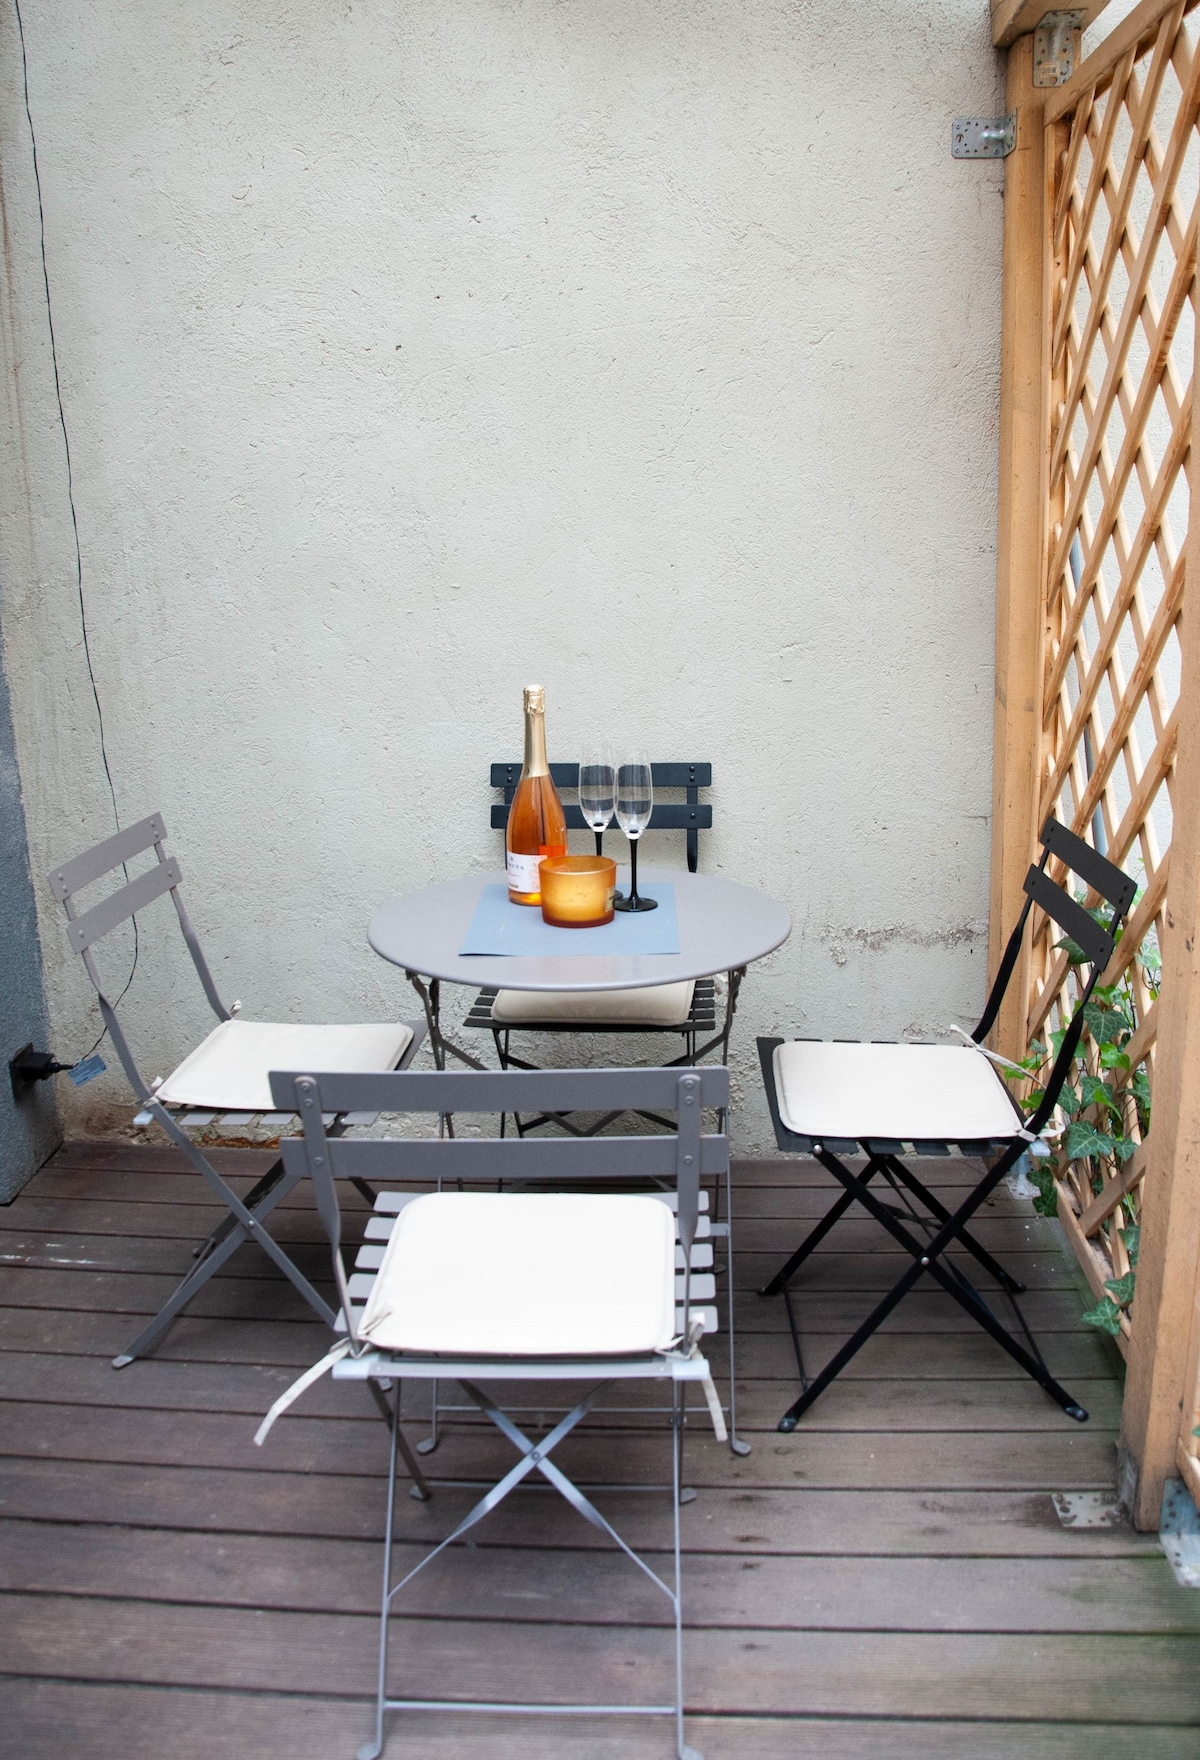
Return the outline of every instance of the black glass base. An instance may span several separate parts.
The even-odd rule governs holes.
[[[634,898],[626,897],[615,897],[614,902],[614,909],[618,911],[640,913],[650,911],[658,907],[658,901],[653,899],[641,897]]]

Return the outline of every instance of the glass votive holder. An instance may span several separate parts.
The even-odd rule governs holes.
[[[613,920],[616,882],[616,862],[606,856],[588,855],[543,858],[539,870],[542,916],[549,925],[566,928],[583,928],[605,924]]]

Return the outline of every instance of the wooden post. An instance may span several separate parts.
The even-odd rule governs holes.
[[[1005,162],[998,542],[993,765],[993,813],[988,973],[993,977],[1007,937],[1024,901],[1022,886],[1034,846],[1039,773],[1043,633],[1044,503],[1047,462],[1047,390],[1044,363],[1049,256],[1044,111],[1046,93],[1032,84],[1032,36],[1019,37],[1008,51],[1007,108],[1017,112],[1016,146]],[[1028,969],[1028,953],[1009,986],[992,1038],[993,1046],[1011,1057],[1023,1056]]]
[[[1137,1528],[1158,1529],[1164,1480],[1174,1474],[1182,1420],[1191,1413],[1196,1389],[1188,1385],[1189,1339],[1200,1281],[1200,445],[1192,444],[1189,462],[1190,519],[1187,538],[1185,615],[1181,627],[1180,722],[1172,796],[1173,821],[1162,955],[1162,977],[1147,1174],[1142,1187],[1142,1229],[1122,1425],[1122,1479]],[[1194,375],[1192,435],[1200,434],[1200,375]]]

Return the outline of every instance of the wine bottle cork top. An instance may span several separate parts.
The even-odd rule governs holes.
[[[524,706],[526,710],[545,711],[545,691],[543,685],[531,685],[524,688]]]

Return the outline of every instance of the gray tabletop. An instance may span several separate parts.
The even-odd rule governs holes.
[[[505,882],[504,873],[480,873],[428,887],[382,905],[370,922],[367,935],[372,948],[388,961],[422,976],[470,986],[493,984],[509,989],[537,991],[600,991],[653,986],[712,975],[746,966],[780,946],[791,931],[789,912],[765,893],[718,876],[691,874],[683,870],[644,868],[638,878],[674,885],[681,952],[675,955],[496,956],[459,954],[483,886]]]

